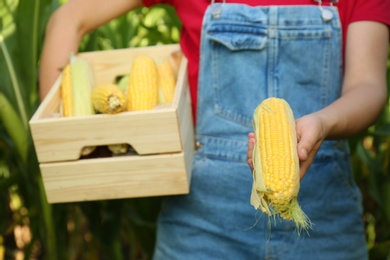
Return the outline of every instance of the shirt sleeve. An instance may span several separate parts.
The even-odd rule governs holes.
[[[390,0],[359,0],[354,3],[355,9],[351,18],[351,22],[360,21],[373,21],[380,22],[386,24],[390,27]]]
[[[144,6],[149,7],[153,6],[151,5],[162,4],[172,4],[172,1],[170,0],[143,0],[143,2]]]

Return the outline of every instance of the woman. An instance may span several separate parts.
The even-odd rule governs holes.
[[[158,225],[157,244],[154,257],[158,259],[367,259],[365,243],[360,193],[353,181],[349,160],[348,143],[341,139],[362,131],[375,121],[386,101],[386,64],[389,39],[390,2],[378,0],[344,0],[323,3],[310,0],[245,0],[216,3],[204,0],[192,1],[165,1],[174,6],[183,24],[181,46],[189,62],[189,77],[196,127],[197,150],[194,160],[190,195],[165,198]],[[249,204],[252,178],[247,162],[252,166],[250,155],[255,141],[251,121],[253,110],[262,100],[270,96],[284,97],[290,104],[296,117],[298,151],[302,181],[298,199],[304,211],[314,224],[312,230],[298,238],[293,223],[276,218],[272,223]],[[83,35],[108,21],[142,5],[150,6],[164,1],[160,0],[118,0],[114,2],[105,0],[70,0],[53,15],[49,22],[41,62],[41,98],[45,96],[58,74],[58,69],[67,63],[70,52],[76,52]]]

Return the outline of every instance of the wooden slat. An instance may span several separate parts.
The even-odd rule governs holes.
[[[180,50],[179,46],[176,43],[171,45],[164,45],[158,46],[137,48],[123,49],[119,49],[103,51],[88,52],[84,53],[80,53],[79,56],[88,60],[93,69],[95,82],[96,84],[107,83],[113,83],[118,75],[119,76],[129,74],[132,62],[139,55],[146,55],[153,58],[157,63],[164,59],[169,58],[170,54],[176,52]]]
[[[65,162],[41,164],[41,169],[46,193],[49,203],[55,203],[111,199],[156,196],[179,194],[184,194],[189,192],[189,181],[185,172],[186,170],[183,153],[171,154],[149,156],[127,156],[110,158],[81,160],[73,162]]]
[[[72,160],[77,160],[80,156],[81,149],[86,146],[104,145],[120,143],[129,143],[140,154],[150,154],[172,152],[181,152],[181,142],[178,131],[175,111],[172,109],[165,109],[152,112],[129,112],[112,115],[96,115],[85,117],[59,118],[42,120],[38,123],[32,123],[31,127],[34,137],[34,142],[38,157],[40,162],[48,162]]]

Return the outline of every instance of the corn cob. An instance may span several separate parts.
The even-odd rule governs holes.
[[[108,149],[115,155],[126,154],[129,148],[129,145],[125,143],[120,143],[122,144],[112,144],[108,145]]]
[[[71,68],[69,64],[68,63],[62,71],[61,88],[62,112],[62,113],[64,117],[68,117],[73,116],[73,104],[72,83],[72,79]]]
[[[162,104],[167,103],[171,103],[173,99],[176,83],[176,81],[173,69],[171,65],[168,60],[164,60],[158,67],[158,71],[159,93],[159,103]]]
[[[183,56],[183,53],[180,51],[174,51],[176,52],[172,52],[169,57],[170,64],[171,64],[175,74],[176,76],[178,73],[179,67],[180,67]]]
[[[121,112],[126,109],[126,101],[125,97],[123,93],[116,85],[112,84],[101,84],[97,86],[92,90],[92,103],[95,110],[100,113],[113,114]]]
[[[126,75],[125,75],[119,79],[119,80],[116,84],[121,91],[126,95],[127,95],[127,93],[129,82],[129,74],[128,74]]]
[[[118,113],[122,111],[126,110],[126,98],[123,92],[123,87],[124,82],[128,82],[128,76],[124,76],[118,84],[118,85],[108,84],[104,85],[100,85],[94,88],[92,92],[92,102],[95,110],[101,113]],[[106,146],[114,155],[125,154],[127,153],[129,145],[127,144],[111,144]],[[120,82],[123,86],[119,86]],[[126,86],[127,89],[127,83]]]
[[[87,61],[74,55],[71,55],[71,62],[72,86],[74,116],[81,116],[90,115],[94,114],[94,110],[92,105],[91,94],[92,86],[93,86],[91,70]]]
[[[253,151],[253,158],[254,170],[253,175],[254,179],[251,198],[251,203],[254,207],[271,216],[278,214],[284,219],[294,221],[298,230],[302,229],[306,230],[311,226],[311,222],[302,210],[297,200],[300,184],[299,161],[297,153],[297,142],[294,117],[291,109],[289,105],[285,100],[277,98],[270,98],[265,100],[255,109],[253,121],[257,142]]]
[[[132,64],[131,70],[130,71],[128,93],[128,111],[144,110],[148,110],[153,108],[157,104],[158,94],[158,88],[157,67],[153,59],[146,56],[141,55],[141,56],[136,57]]]
[[[92,105],[91,96],[92,84],[93,86],[92,77],[92,72],[87,61],[83,59],[72,54],[70,58],[70,64],[72,79],[72,85],[73,107],[73,116],[85,116],[94,114],[94,110]],[[82,148],[81,155],[86,156],[93,152],[97,148],[94,146],[87,146]]]

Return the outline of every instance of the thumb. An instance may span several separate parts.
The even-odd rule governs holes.
[[[306,161],[308,158],[316,143],[313,138],[309,138],[308,136],[304,136],[306,137],[302,137],[298,142],[297,147],[298,156],[300,161]]]
[[[315,136],[305,135],[307,136],[303,137],[298,141],[297,150],[300,163],[300,173],[301,179],[303,178],[306,172],[310,167],[319,148],[321,144],[321,141],[316,139]]]
[[[308,157],[309,153],[307,148],[303,147],[301,146],[303,145],[298,144],[298,156],[300,161],[306,161]]]
[[[301,177],[302,179],[308,169],[311,165],[313,161],[315,156],[319,149],[323,141],[325,136],[322,125],[322,122],[319,117],[312,115],[308,115],[296,120],[297,140],[298,138],[297,151],[300,162],[300,167]]]

